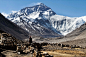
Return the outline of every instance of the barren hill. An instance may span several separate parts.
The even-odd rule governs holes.
[[[75,45],[79,45],[85,47],[86,41],[86,23],[84,24],[75,30],[65,36],[65,38],[70,38],[71,40],[63,42],[62,43],[66,44]]]
[[[75,30],[65,36],[68,37],[74,37],[76,39],[81,39],[86,38],[85,36],[86,34],[86,23],[84,24]]]
[[[0,13],[0,30],[2,30],[8,33],[9,33],[16,38],[21,40],[25,39],[29,37],[28,35],[30,34],[28,33],[24,30],[22,29],[18,26],[7,19]]]

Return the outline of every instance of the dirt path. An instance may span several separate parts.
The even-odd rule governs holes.
[[[79,57],[86,56],[86,54],[85,53],[81,51],[77,51],[65,50],[57,50],[53,51],[40,51],[44,53],[46,52],[49,53],[49,54],[54,56],[55,57],[78,57],[81,56]]]

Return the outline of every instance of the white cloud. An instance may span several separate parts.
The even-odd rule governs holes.
[[[14,10],[10,11],[13,13],[16,13],[18,11],[12,11]]]
[[[4,13],[0,13],[6,17],[8,16],[8,14],[3,12]]]
[[[34,5],[38,5],[42,2],[38,2],[37,3],[33,3]]]
[[[36,2],[38,3],[31,3],[29,6],[39,5],[41,2]]]
[[[16,13],[18,11],[13,11],[12,9],[11,13],[8,14],[3,12],[1,14],[5,16],[6,18],[9,14],[13,13]]]

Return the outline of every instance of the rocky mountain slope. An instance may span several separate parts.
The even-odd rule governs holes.
[[[61,35],[65,35],[71,32],[77,28],[79,27],[86,22],[86,16],[80,17],[73,17],[75,18],[65,16],[57,15],[53,10],[42,3],[38,4],[40,5],[36,5],[31,7],[26,7],[15,13],[8,14],[10,15],[7,17],[7,18],[18,25],[18,26],[22,27],[22,28],[30,33],[41,35],[46,35],[46,34],[50,36],[51,35],[57,36],[55,35],[59,36],[59,33]]]
[[[86,45],[86,23],[85,23],[82,25],[81,26],[70,33],[63,37],[50,38],[46,39],[47,38],[43,39],[41,39],[35,40],[40,43],[41,42],[55,43],[60,43],[72,45],[76,45],[84,47],[86,47],[85,43]]]
[[[86,37],[86,23],[85,23],[82,25],[81,26],[70,33],[65,36],[68,37],[75,37],[75,39],[74,40],[86,38],[85,35]]]
[[[5,31],[5,32],[10,34],[16,38],[20,40],[26,39],[30,36],[28,35],[29,33],[28,32],[22,29],[18,26],[7,19],[0,13],[0,30]]]
[[[85,45],[86,43],[86,23],[85,23],[78,28],[73,31],[65,36],[65,39],[69,39],[68,38],[70,39],[68,41],[64,41],[61,43],[73,45],[77,45],[81,46],[86,47]]]

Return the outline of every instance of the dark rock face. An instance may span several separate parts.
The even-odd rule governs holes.
[[[29,37],[28,35],[29,33],[22,29],[18,26],[7,19],[1,14],[0,15],[0,30],[2,30],[8,33],[9,33],[16,38],[21,40],[25,39]]]

